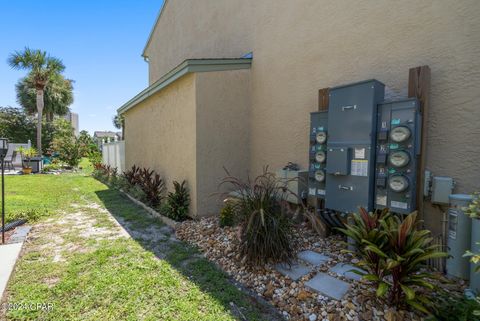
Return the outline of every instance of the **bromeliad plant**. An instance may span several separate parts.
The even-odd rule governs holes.
[[[365,279],[374,281],[377,287],[377,297],[387,296],[391,304],[398,306],[405,303],[420,311],[428,313],[428,308],[431,304],[430,300],[418,291],[423,288],[431,289],[435,288],[428,280],[434,277],[429,273],[422,270],[429,259],[447,257],[446,253],[439,251],[437,247],[432,244],[432,239],[428,230],[417,230],[416,223],[417,212],[411,213],[403,220],[398,216],[383,212],[379,215],[366,213],[362,208],[360,217],[354,217],[357,226],[349,225],[341,231],[354,239],[361,259],[360,267],[366,268],[367,272],[364,276]]]

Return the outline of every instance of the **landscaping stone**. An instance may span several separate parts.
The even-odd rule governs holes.
[[[310,250],[305,250],[307,251],[302,251],[298,253],[298,258],[302,260],[315,266],[321,265],[332,259],[330,257]]]
[[[318,273],[317,275],[304,284],[313,290],[336,300],[341,300],[348,291],[350,287],[349,283],[340,280],[328,275],[324,273]]]
[[[351,271],[355,270],[362,273],[366,273],[366,271],[352,265],[343,263],[338,263],[338,264],[331,268],[329,271],[337,274],[338,275],[346,277],[346,278],[354,280],[359,281],[361,280],[362,276]]]
[[[311,271],[311,268],[303,264],[299,263],[293,264],[289,266],[288,264],[280,263],[282,264],[277,264],[275,267],[276,270],[286,276],[287,276],[293,280],[297,280]]]
[[[328,253],[329,260],[322,264],[316,266],[305,263],[311,270],[294,281],[287,275],[280,273],[275,265],[253,266],[246,263],[239,251],[239,232],[238,227],[219,227],[217,217],[208,217],[196,221],[190,220],[178,224],[175,231],[177,238],[198,247],[207,259],[214,262],[230,276],[236,282],[265,299],[290,321],[309,321],[310,316],[318,321],[344,321],[348,320],[357,321],[385,321],[385,315],[389,309],[384,299],[377,298],[375,293],[376,289],[371,283],[348,278],[349,275],[339,275],[330,270],[340,263],[353,266],[359,260],[348,253],[344,253],[345,246],[341,235],[332,235],[324,239],[305,225],[296,225],[292,231],[291,239],[293,250],[298,254],[304,251],[312,251],[319,254]],[[336,299],[323,292],[319,293],[310,286],[319,272],[334,280],[334,289],[338,289],[338,283],[349,288],[340,299]],[[461,294],[466,285],[452,284],[450,289],[448,282],[438,281],[436,285],[455,293]],[[422,320],[422,315],[412,312],[404,313],[404,321],[417,321]]]
[[[30,226],[22,226],[15,228],[14,232],[9,239],[9,243],[14,243],[23,242],[26,238],[31,228]]]

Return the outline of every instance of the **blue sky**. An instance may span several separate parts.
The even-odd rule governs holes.
[[[14,86],[18,79],[25,75],[25,71],[12,70],[6,63],[9,54],[15,50],[20,50],[27,46],[33,49],[42,49],[63,60],[66,67],[64,74],[67,78],[75,80],[74,87],[75,102],[71,107],[73,111],[79,113],[80,129],[85,129],[92,133],[96,130],[113,130],[112,120],[117,108],[148,85],[148,66],[141,56],[142,50],[164,0],[84,0],[78,1],[56,0],[37,0],[7,1],[0,1],[0,106],[17,106]]]

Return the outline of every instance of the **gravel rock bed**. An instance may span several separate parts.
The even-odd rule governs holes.
[[[421,316],[409,311],[397,311],[389,307],[375,296],[375,289],[367,281],[356,281],[341,277],[327,271],[333,266],[340,262],[344,263],[355,264],[357,260],[349,254],[341,253],[344,248],[343,239],[338,235],[322,238],[303,225],[295,227],[292,239],[296,252],[303,250],[311,250],[328,255],[333,259],[328,262],[315,268],[309,273],[295,282],[276,271],[273,265],[268,264],[263,267],[251,267],[243,264],[240,256],[236,250],[239,236],[236,228],[228,227],[221,228],[218,224],[218,218],[204,218],[199,221],[187,221],[180,224],[176,227],[176,234],[178,238],[198,247],[207,259],[216,263],[230,276],[275,306],[286,319],[293,320],[307,320],[311,321],[322,320],[336,321],[341,320],[355,321],[370,320],[421,320]],[[352,284],[350,289],[341,302],[315,293],[303,285],[319,271],[326,273]],[[463,289],[453,289],[453,291],[460,291]]]

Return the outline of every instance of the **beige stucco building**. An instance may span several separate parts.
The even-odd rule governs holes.
[[[436,175],[451,176],[456,180],[456,192],[468,193],[480,189],[479,159],[480,151],[480,2],[476,0],[375,1],[271,0],[166,0],[142,54],[149,63],[149,87],[118,110],[126,115],[126,167],[135,164],[154,168],[170,180],[187,179],[192,192],[192,215],[206,215],[215,213],[221,204],[214,194],[225,165],[236,175],[259,172],[267,163],[274,170],[291,161],[308,168],[308,149],[309,113],[318,109],[318,89],[374,78],[386,84],[386,98],[407,97],[408,68],[427,64],[431,70],[430,110],[428,115],[426,167]],[[441,211],[426,204],[426,218],[433,222],[441,222]],[[253,59],[238,59],[251,52]]]

